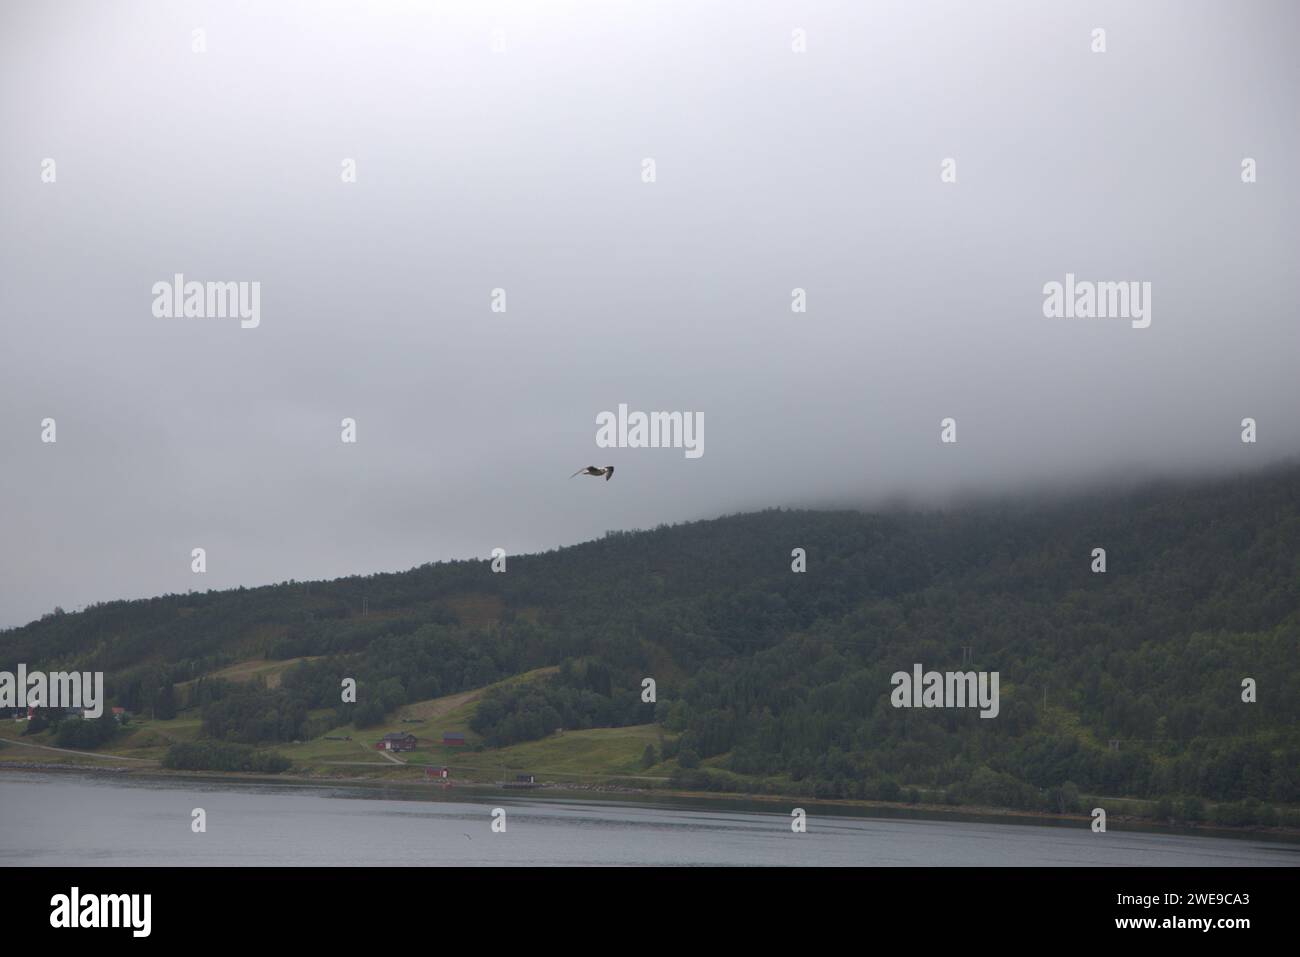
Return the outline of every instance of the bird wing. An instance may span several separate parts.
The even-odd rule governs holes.
[[[571,475],[570,478],[575,477],[579,474],[581,474],[587,470],[585,468],[579,470]]]
[[[609,466],[606,473],[605,478],[607,482],[611,479],[614,472],[614,466]]]

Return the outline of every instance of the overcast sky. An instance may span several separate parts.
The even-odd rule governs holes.
[[[1297,308],[1300,16],[1294,3],[789,2],[235,3],[7,1],[0,8],[0,627],[101,600],[408,568],[427,561],[547,549],[626,529],[775,505],[870,503],[900,492],[934,500],[962,490],[1065,484],[1088,477],[1253,468],[1300,452]],[[1072,272],[1081,280],[1151,282],[1150,327],[1116,319],[1045,319],[1043,286]],[[681,449],[596,448],[596,416],[619,407],[703,416],[704,455],[688,459]],[[178,273],[190,280],[260,282],[260,320],[155,318],[152,287]],[[613,481],[568,475],[591,464],[617,466]],[[957,420],[957,443],[940,443],[940,419]],[[1258,420],[1258,443],[1242,444],[1240,421]],[[208,573],[191,573],[192,548],[206,548]],[[344,417],[357,420],[357,443],[340,441]],[[794,288],[806,289],[807,313],[791,312]],[[1245,157],[1257,161],[1257,183],[1241,182]],[[506,312],[491,311],[494,288],[506,289]],[[56,443],[41,441],[45,418],[56,420]],[[946,158],[956,160],[956,183],[940,179]]]

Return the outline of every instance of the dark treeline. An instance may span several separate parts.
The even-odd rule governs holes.
[[[482,735],[487,746],[496,747],[542,738],[560,729],[580,729],[647,724],[655,719],[655,705],[641,701],[641,687],[620,687],[613,671],[601,661],[592,659],[577,661],[566,659],[557,675],[547,680],[521,683],[493,689],[482,699],[471,722],[471,729]]]
[[[1074,808],[1083,793],[1151,799],[1175,816],[1196,820],[1205,800],[1234,802],[1235,813],[1267,817],[1256,805],[1300,802],[1300,663],[1300,468],[1226,480],[1151,485],[1138,492],[1052,502],[983,504],[950,511],[865,513],[776,510],[630,533],[548,553],[511,558],[507,574],[492,574],[487,561],[427,565],[402,573],[111,603],[0,633],[0,663],[107,671],[109,695],[139,710],[200,709],[208,739],[247,744],[304,739],[341,723],[376,726],[399,704],[476,688],[544,665],[562,669],[545,680],[511,685],[485,697],[472,727],[491,746],[535,739],[555,730],[659,721],[665,732],[662,758],[675,760],[680,785],[768,789],[827,796],[944,800],[1018,807]],[[890,675],[918,663],[928,670],[998,671],[1002,710],[994,720],[971,711],[894,709],[889,703]],[[198,678],[232,661],[256,657],[320,656],[286,671],[277,689]],[[358,680],[358,704],[340,704],[340,680]],[[498,609],[486,619],[463,613],[467,600]],[[657,705],[639,699],[645,676],[657,681]],[[1258,683],[1258,704],[1241,702],[1242,679]],[[1107,573],[1089,570],[1096,546],[1107,549]],[[807,572],[791,572],[791,549],[806,549]]]
[[[163,758],[162,763],[165,768],[176,770],[212,770],[234,772],[280,773],[290,768],[290,762],[282,755],[272,752],[260,752],[249,746],[218,742],[201,741],[177,743],[171,746]]]

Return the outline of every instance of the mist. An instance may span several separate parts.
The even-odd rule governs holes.
[[[429,561],[544,550],[623,530],[767,507],[951,502],[962,497],[1257,470],[1300,453],[1296,280],[1300,12],[1290,3],[596,3],[291,4],[161,3],[23,3],[0,6],[0,310],[4,328],[0,362],[0,627],[105,600],[403,569]],[[259,321],[155,315],[153,288],[179,274],[196,283],[259,283]],[[1146,328],[1125,317],[1047,318],[1044,286],[1067,279],[1151,285]],[[598,421],[619,409],[689,413],[703,421],[703,449],[599,446]],[[613,480],[569,474],[614,464]],[[208,571],[191,571],[191,550],[202,547]]]

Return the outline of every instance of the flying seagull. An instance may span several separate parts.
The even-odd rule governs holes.
[[[613,465],[602,468],[594,466],[589,466],[574,473],[569,477],[571,478],[581,474],[598,477],[603,475],[607,481],[611,478],[614,472],[614,467]]]

